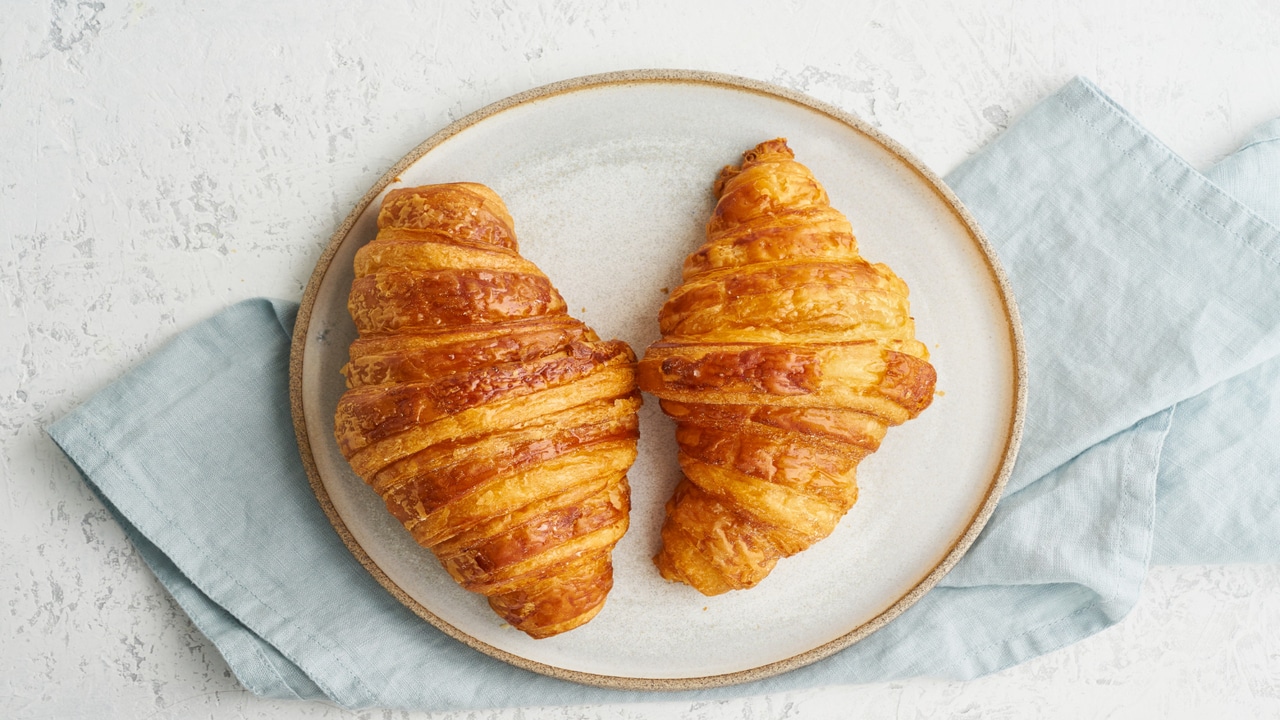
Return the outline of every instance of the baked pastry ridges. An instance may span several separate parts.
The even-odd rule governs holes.
[[[605,340],[568,314],[563,299],[540,269],[519,255],[511,218],[498,196],[482,184],[460,183],[393,190],[386,195],[378,217],[379,236],[357,252],[349,309],[360,335],[343,370],[349,388],[338,403],[334,437],[355,471],[383,497],[388,509],[464,588],[484,594],[502,619],[533,637],[547,637],[579,626],[598,614],[612,585],[611,551],[628,526],[630,497],[626,473],[635,458],[641,397],[635,385],[635,354],[623,341]]]
[[[861,459],[878,448],[887,428],[914,417],[931,403],[936,377],[925,346],[915,339],[905,283],[886,266],[863,260],[848,220],[830,205],[825,191],[780,138],[746,152],[741,167],[727,167],[716,181],[717,206],[707,226],[707,243],[686,258],[683,284],[672,293],[658,317],[663,338],[649,347],[638,367],[639,386],[660,398],[662,409],[676,422],[682,478],[668,504],[656,566],[666,579],[685,582],[707,595],[752,587],[768,575],[779,559],[799,552],[828,535],[857,499],[856,468]]]

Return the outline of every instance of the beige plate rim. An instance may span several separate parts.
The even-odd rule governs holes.
[[[555,678],[604,688],[633,690],[692,690],[744,683],[784,673],[818,661],[852,645],[887,624],[929,591],[961,558],[980,533],[995,508],[1013,468],[1020,442],[1026,401],[1026,366],[1021,324],[1008,279],[977,222],[943,181],[894,140],[847,112],[794,91],[747,78],[711,72],[670,69],[649,69],[611,72],[573,78],[530,89],[487,106],[448,125],[406,154],[369,189],[334,233],[320,257],[303,294],[292,339],[290,365],[290,395],[293,420],[301,458],[317,500],[346,546],[371,575],[403,605],[448,635],[481,652],[521,668]],[[604,675],[569,670],[524,658],[482,642],[441,619],[395,584],[360,546],[333,505],[314,460],[303,407],[302,371],[311,315],[320,286],[339,248],[366,207],[401,173],[447,139],[488,118],[516,106],[557,95],[602,87],[646,83],[713,85],[758,94],[809,108],[843,123],[876,141],[916,172],[958,217],[982,252],[1003,303],[1012,340],[1014,375],[1014,410],[1007,433],[1001,466],[970,523],[942,560],[925,578],[881,614],[841,637],[794,656],[746,670],[692,678],[651,678]]]

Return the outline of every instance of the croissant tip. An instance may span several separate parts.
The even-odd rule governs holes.
[[[789,148],[786,138],[780,137],[760,143],[757,146],[743,154],[743,158],[744,164],[757,162],[769,155],[781,155],[788,159],[794,159],[794,152]]]
[[[762,142],[750,150],[743,153],[741,166],[728,165],[722,168],[713,185],[713,194],[718,199],[722,196],[727,183],[749,165],[768,159],[774,159],[779,158],[789,160],[794,159],[794,153],[787,144],[786,138],[779,137],[774,139]]]

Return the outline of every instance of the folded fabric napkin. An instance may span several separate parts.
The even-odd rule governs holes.
[[[289,416],[288,355],[295,305],[263,300],[246,301],[181,335],[154,356],[48,430],[113,512],[157,575],[250,691],[273,697],[323,698],[346,707],[444,709],[719,697],[924,675],[963,679],[989,673],[1074,642],[1120,620],[1135,603],[1149,562],[1280,561],[1280,325],[1280,121],[1269,124],[1206,175],[1191,168],[1086,80],[1076,80],[1026,113],[1018,123],[946,178],[988,233],[1011,277],[1025,326],[1030,395],[1021,453],[1004,498],[977,543],[940,585],[888,626],[842,653],[800,670],[749,685],[693,693],[647,694],[588,688],[522,671],[452,641],[396,603],[351,556],[318,507],[301,466]]]

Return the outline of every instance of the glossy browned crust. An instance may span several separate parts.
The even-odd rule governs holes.
[[[635,458],[640,398],[635,382],[635,355],[624,342],[602,340],[567,312],[563,301],[543,272],[520,256],[510,216],[498,196],[483,185],[460,183],[391,190],[378,215],[379,234],[357,253],[349,308],[360,335],[343,370],[349,388],[339,401],[334,430],[340,448],[358,474],[383,497],[388,509],[464,588],[486,595],[492,608],[512,625],[536,638],[576,628],[598,614],[612,585],[611,551],[628,525],[629,495],[626,472]]]
[[[682,479],[669,503],[656,565],[665,578],[687,583],[708,596],[753,586],[767,576],[777,562],[828,536],[857,499],[856,467],[863,458],[878,448],[887,428],[915,417],[932,402],[936,377],[925,346],[915,339],[905,283],[886,266],[861,259],[849,221],[829,204],[825,190],[795,158],[783,139],[774,139],[745,153],[741,167],[725,167],[714,185],[719,200],[707,228],[707,242],[685,260],[683,284],[674,291],[658,316],[663,340],[649,347],[638,367],[639,387],[661,398],[663,410],[676,421]]]

